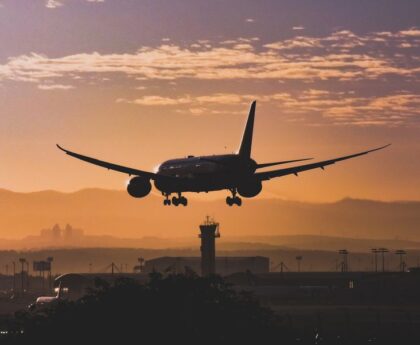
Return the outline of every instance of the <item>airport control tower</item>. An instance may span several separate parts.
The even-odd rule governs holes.
[[[199,237],[201,238],[201,270],[202,276],[207,276],[215,274],[215,261],[216,257],[215,248],[215,239],[220,237],[219,228],[219,223],[217,223],[212,219],[208,215],[203,224],[200,225],[200,233]]]

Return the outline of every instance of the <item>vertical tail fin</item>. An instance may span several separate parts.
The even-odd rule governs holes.
[[[252,142],[253,133],[254,121],[255,115],[256,101],[253,101],[251,105],[246,125],[244,131],[241,144],[238,153],[241,156],[245,157],[250,158],[251,154]]]

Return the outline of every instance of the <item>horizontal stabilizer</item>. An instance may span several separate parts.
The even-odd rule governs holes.
[[[269,163],[257,164],[257,169],[262,168],[269,167],[271,166],[284,164],[296,162],[310,160],[314,158],[306,158],[304,159],[300,159],[284,161],[274,162]]]

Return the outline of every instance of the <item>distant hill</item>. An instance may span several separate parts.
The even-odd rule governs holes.
[[[217,240],[217,249],[221,251],[244,251],[297,250],[316,250],[337,252],[338,249],[345,248],[351,252],[370,252],[372,248],[384,247],[392,251],[397,249],[414,250],[420,250],[420,242],[415,241],[384,239],[370,239],[308,235],[286,235],[282,236],[223,236]],[[200,239],[194,236],[188,237],[166,238],[151,237],[133,238],[123,238],[112,236],[87,236],[79,237],[73,240],[46,240],[39,236],[30,236],[15,240],[0,240],[0,250],[10,249],[17,250],[51,250],[85,248],[103,248],[122,249],[126,248],[156,250],[199,250]]]
[[[228,207],[223,200],[205,201],[191,199],[189,207],[162,207],[162,198],[152,195],[144,199],[136,199],[129,197],[125,191],[117,191],[97,189],[87,189],[72,193],[64,193],[52,191],[44,191],[32,193],[17,193],[0,189],[0,238],[20,238],[38,233],[40,229],[51,226],[56,223],[70,223],[85,230],[88,235],[110,235],[115,237],[138,238],[147,236],[168,238],[175,237],[195,238],[198,232],[198,225],[207,214],[214,216],[221,224],[222,236],[289,235],[302,234],[358,238],[381,238],[420,241],[420,202],[384,202],[365,200],[346,199],[333,203],[311,203],[270,199],[244,200],[243,207]],[[256,239],[257,242],[266,242]]]

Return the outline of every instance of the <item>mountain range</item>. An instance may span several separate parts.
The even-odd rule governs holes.
[[[182,237],[194,239],[198,233],[198,226],[208,214],[220,222],[222,237],[306,235],[420,241],[420,201],[402,201],[386,202],[369,200],[345,199],[331,203],[315,203],[259,198],[245,201],[242,207],[228,207],[223,200],[209,200],[191,199],[188,207],[163,207],[161,198],[153,194],[143,199],[133,199],[124,191],[97,189],[85,189],[71,193],[65,193],[53,191],[44,191],[28,193],[19,193],[0,189],[0,238],[9,239],[19,239],[39,233],[40,229],[52,226],[56,223],[64,224],[69,223],[84,230],[85,234],[92,236],[109,236],[127,238],[177,238]]]

